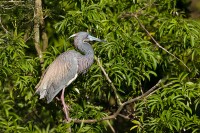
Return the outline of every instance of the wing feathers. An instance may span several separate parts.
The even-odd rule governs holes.
[[[52,100],[63,88],[67,86],[73,81],[77,78],[78,72],[78,62],[76,57],[80,54],[74,51],[68,51],[70,52],[66,52],[57,57],[50,65],[46,71],[46,72],[40,82],[38,83],[36,93],[38,93],[40,94],[40,98],[42,98],[46,97],[48,103],[52,101]]]

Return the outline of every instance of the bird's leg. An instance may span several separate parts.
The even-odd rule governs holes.
[[[65,102],[64,97],[65,88],[63,88],[61,96],[61,101],[63,106],[63,110],[65,114],[66,120],[68,123],[70,119],[69,116],[69,109]]]

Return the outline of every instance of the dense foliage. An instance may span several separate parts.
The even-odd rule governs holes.
[[[38,132],[42,133],[51,132],[66,132],[70,126],[73,132],[111,132],[109,124],[118,132],[182,132],[186,131],[195,133],[200,131],[200,106],[200,82],[199,78],[200,62],[200,50],[199,46],[200,42],[200,21],[189,19],[189,14],[186,9],[188,3],[184,0],[153,0],[149,1],[143,0],[139,1],[121,0],[93,0],[43,1],[43,8],[45,21],[46,25],[45,29],[48,35],[49,45],[44,55],[44,63],[41,65],[34,46],[33,37],[34,1],[26,1],[17,3],[11,2],[0,2],[1,7],[0,12],[0,93],[0,132]],[[162,79],[161,89],[141,100],[128,105],[122,110],[121,114],[131,119],[127,120],[119,117],[113,120],[93,123],[88,124],[64,123],[64,116],[61,103],[56,99],[48,105],[45,99],[40,100],[35,93],[35,87],[41,75],[42,68],[46,68],[60,53],[74,48],[71,44],[73,43],[72,39],[66,39],[71,35],[79,31],[88,31],[90,34],[107,41],[106,43],[93,43],[96,57],[100,58],[102,65],[116,88],[121,101],[124,102],[141,95]],[[111,86],[96,61],[85,75],[80,75],[67,89],[65,95],[65,100],[70,106],[70,117],[76,119],[98,119],[113,114],[118,108],[115,95]],[[189,70],[178,60],[164,51],[155,44],[138,22],[133,16],[127,16],[133,12],[153,37],[159,44],[186,64]],[[185,6],[180,7],[181,3]]]

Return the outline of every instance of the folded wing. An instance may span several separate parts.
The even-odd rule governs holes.
[[[71,82],[75,80],[78,74],[78,62],[77,57],[81,54],[73,50],[67,52],[66,52],[65,52],[58,56],[49,66],[46,70],[40,81],[36,87],[36,93],[40,94],[40,99],[46,97],[47,99],[47,103],[51,102],[54,97],[64,88],[70,84],[71,84]]]

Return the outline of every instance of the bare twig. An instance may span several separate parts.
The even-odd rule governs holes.
[[[102,121],[107,120],[116,119],[117,115],[118,117],[121,111],[124,107],[126,105],[137,101],[149,96],[150,95],[154,93],[158,90],[162,88],[166,87],[172,84],[172,83],[167,84],[162,86],[158,88],[157,87],[161,84],[162,80],[159,80],[155,86],[154,86],[146,92],[143,94],[137,97],[127,101],[121,104],[117,110],[113,115],[107,116],[100,119],[92,119],[84,120],[72,119],[71,121],[75,123],[93,123]],[[121,114],[120,116],[122,116]]]
[[[117,99],[117,103],[118,105],[122,105],[122,103],[117,93],[117,89],[115,87],[113,83],[109,77],[105,70],[100,62],[100,59],[99,58],[95,58],[97,62],[103,73],[107,80],[110,84],[114,92],[116,99]]]

